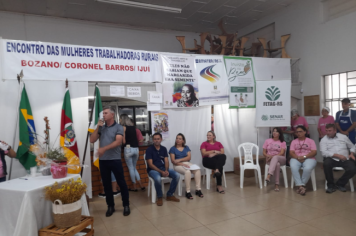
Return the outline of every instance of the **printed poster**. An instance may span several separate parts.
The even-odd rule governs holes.
[[[168,112],[166,111],[157,111],[153,112],[152,110],[151,114],[152,130],[152,134],[157,133],[161,133],[163,140],[168,139],[169,137],[169,119]]]
[[[268,81],[257,81],[257,98],[256,121],[256,127],[286,127],[290,126],[290,119],[291,121],[290,113],[291,95],[290,97],[291,85],[291,80],[272,80]]]
[[[229,99],[228,88],[228,81],[225,69],[224,60],[223,56],[200,56],[195,56],[195,67],[198,79],[199,89],[199,106],[210,105],[227,104]]]
[[[256,98],[256,88],[255,75],[254,77],[252,58],[244,57],[232,57],[224,56],[226,71],[229,83],[229,108],[256,108],[255,96]]]
[[[194,58],[193,56],[177,54],[162,54],[161,57],[162,63],[163,85],[163,108],[178,108],[199,107],[199,100],[198,79],[196,75],[194,64]]]

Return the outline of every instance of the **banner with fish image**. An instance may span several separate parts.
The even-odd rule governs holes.
[[[256,82],[254,74],[252,58],[244,57],[234,57],[224,56],[226,72],[228,78],[229,84],[229,108],[256,108]]]
[[[152,110],[151,114],[152,130],[152,134],[157,133],[161,133],[163,140],[168,139],[169,137],[169,120],[168,111],[159,111],[153,112]]]
[[[161,54],[162,63],[163,85],[163,108],[178,108],[199,107],[199,96],[198,81],[194,65],[194,56],[189,55],[175,54]]]
[[[224,104],[228,103],[229,97],[228,90],[229,86],[227,77],[225,69],[224,60],[223,56],[217,55],[200,55],[195,57],[195,69],[197,74],[199,87],[199,106]]]

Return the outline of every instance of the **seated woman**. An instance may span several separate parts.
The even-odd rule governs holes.
[[[183,175],[184,175],[184,177],[186,188],[186,197],[189,199],[193,199],[190,190],[191,177],[191,173],[193,173],[195,178],[196,188],[195,194],[200,197],[201,197],[202,199],[203,195],[201,191],[201,173],[200,169],[196,170],[189,170],[190,166],[193,165],[189,162],[191,159],[191,151],[188,146],[185,146],[186,142],[185,138],[183,134],[179,133],[176,137],[175,146],[171,147],[169,151],[170,156],[172,164],[174,165],[174,170],[179,173]]]
[[[222,188],[222,176],[223,166],[225,165],[226,161],[226,156],[224,153],[224,149],[223,145],[219,142],[216,141],[216,137],[214,131],[209,131],[207,134],[207,141],[203,142],[200,147],[201,153],[203,157],[203,165],[204,167],[209,169],[213,169],[215,172],[213,177],[215,178],[216,176],[217,186],[217,192],[223,194],[225,193],[223,189]]]
[[[267,185],[270,181],[270,177],[274,175],[275,177],[275,191],[279,192],[279,180],[280,168],[281,164],[282,166],[286,164],[286,159],[285,155],[286,147],[286,142],[285,144],[283,133],[281,129],[282,128],[277,128],[273,128],[272,137],[272,138],[266,140],[263,146],[263,155],[265,156],[267,164],[269,164],[269,167],[268,174],[266,179]]]
[[[298,187],[297,192],[298,194],[305,195],[306,191],[305,187],[311,175],[312,170],[314,169],[317,163],[315,157],[317,153],[316,143],[311,139],[306,137],[307,129],[303,126],[297,126],[296,131],[297,139],[293,140],[290,147],[290,154],[291,158],[290,165],[295,184]],[[303,167],[302,178],[299,173],[299,169]]]

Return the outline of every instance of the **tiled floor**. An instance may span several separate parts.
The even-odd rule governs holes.
[[[351,193],[347,184],[348,192],[344,193],[337,191],[332,194],[326,194],[324,189],[325,179],[320,164],[316,169],[317,191],[313,192],[309,182],[307,196],[299,196],[294,190],[284,188],[282,179],[281,192],[273,192],[274,183],[260,190],[252,178],[245,178],[243,190],[241,189],[239,176],[232,173],[227,174],[227,186],[225,195],[217,193],[213,182],[209,191],[203,186],[205,197],[201,199],[195,196],[193,201],[180,196],[181,202],[177,203],[164,201],[163,207],[159,207],[152,203],[146,192],[130,192],[131,215],[127,217],[122,216],[121,196],[115,197],[116,211],[111,217],[104,217],[107,209],[105,199],[94,197],[90,203],[90,213],[94,216],[96,236],[106,235],[145,236],[160,236],[164,235],[179,236],[211,236],[218,235],[227,236],[231,235],[252,236],[297,236],[301,235],[310,236],[327,236],[331,235],[356,236],[356,199],[355,193]],[[335,177],[339,177],[343,172],[334,172]],[[290,186],[290,169],[288,178]]]

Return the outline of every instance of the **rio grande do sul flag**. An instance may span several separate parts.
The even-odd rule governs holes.
[[[88,130],[91,133],[93,133],[97,127],[97,122],[98,124],[99,119],[103,119],[103,110],[100,93],[98,86],[96,84],[95,89],[95,98],[94,102],[93,111],[92,110],[93,117],[90,126]],[[93,162],[95,166],[99,168],[99,160],[98,156],[95,155],[97,152],[99,148],[99,141],[96,141],[94,144],[94,153]]]
[[[66,90],[62,107],[61,120],[61,124],[60,131],[61,129],[60,142],[60,146],[63,147],[66,156],[68,160],[68,165],[76,165],[78,166],[68,167],[68,173],[75,174],[80,173],[81,169],[79,165],[80,163],[76,138],[75,132],[74,131],[72,113],[70,96],[68,88]]]
[[[25,87],[24,85],[21,95],[21,99],[19,109],[19,145],[17,151],[17,155],[16,157],[19,161],[25,168],[27,170],[37,165],[36,160],[35,162],[36,157],[33,153],[29,152],[32,145],[36,144],[37,139],[34,121],[31,108]]]

